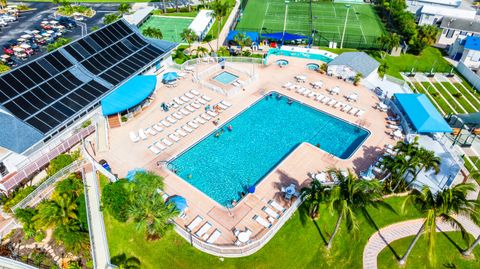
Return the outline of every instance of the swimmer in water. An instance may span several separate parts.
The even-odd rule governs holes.
[[[236,199],[232,200],[232,204],[231,202],[232,206],[236,206],[237,205],[237,201],[235,200]]]
[[[234,128],[230,125],[227,127],[228,131],[232,131],[233,129]]]
[[[287,103],[290,105],[294,102],[290,99],[289,98]]]
[[[216,138],[220,137],[220,132],[217,132],[215,135]]]

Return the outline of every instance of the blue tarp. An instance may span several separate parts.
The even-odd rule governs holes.
[[[252,42],[254,42],[258,43],[259,41],[259,36],[258,32],[241,32],[233,30],[232,31],[231,30],[227,36],[227,42],[229,41],[233,41],[235,37],[238,33],[243,33],[247,36],[245,37],[249,37]]]
[[[175,72],[168,72],[164,74],[163,75],[162,81],[167,82],[175,81],[179,77],[177,73]]]
[[[433,105],[424,94],[395,94],[396,101],[409,119],[418,133],[448,133],[452,132],[452,129]]]
[[[102,111],[103,115],[107,116],[115,114],[126,110],[136,106],[146,99],[155,90],[157,78],[153,75],[140,75],[135,77],[134,77],[116,89],[108,95],[101,101]]]
[[[262,34],[262,37],[265,38],[279,40],[288,41],[300,39],[305,39],[309,38],[306,36],[295,34],[293,34],[285,32],[286,33],[281,32],[277,32],[277,33],[266,34]]]

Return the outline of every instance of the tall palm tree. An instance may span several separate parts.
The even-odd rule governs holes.
[[[119,18],[118,14],[114,13],[110,13],[110,14],[105,15],[103,19],[103,23],[107,25],[112,23],[118,20]]]
[[[0,0],[0,7],[4,8],[7,7],[7,0]]]
[[[76,203],[76,198],[71,195],[65,194],[56,196],[51,200],[46,201],[41,203],[38,207],[38,214],[32,218],[35,223],[35,226],[40,229],[50,228],[68,224],[71,219],[78,220],[78,207]]]
[[[333,243],[333,240],[342,222],[345,222],[347,230],[356,232],[359,229],[358,222],[356,215],[359,212],[365,212],[367,206],[372,206],[376,207],[381,204],[385,205],[382,199],[380,183],[376,180],[368,181],[360,180],[350,173],[346,177],[337,171],[335,171],[339,180],[339,184],[334,186],[331,191],[328,201],[328,207],[331,212],[335,211],[338,216],[334,230],[327,244],[327,248],[330,249]]]
[[[202,57],[208,54],[208,49],[204,47],[200,46],[196,48],[196,53],[197,57]]]
[[[239,33],[234,37],[234,41],[240,46],[240,51],[243,52],[243,48],[246,46],[250,46],[252,45],[252,41],[251,41],[250,37],[246,36],[246,34],[244,33]]]
[[[229,6],[228,2],[222,2],[222,0],[216,0],[211,4],[211,8],[213,11],[211,15],[211,16],[215,17],[217,21],[217,52],[219,48],[219,40],[220,30],[222,26],[222,18],[227,15],[227,13]]]
[[[475,200],[471,200],[467,199],[467,192],[474,191],[475,187],[471,184],[460,184],[436,193],[431,191],[428,187],[423,188],[421,191],[414,189],[406,199],[402,205],[402,211],[405,211],[406,205],[413,205],[418,209],[425,219],[421,227],[412,241],[403,257],[399,261],[400,264],[405,264],[410,253],[416,243],[422,234],[425,234],[429,248],[428,255],[430,261],[433,265],[434,257],[434,253],[436,234],[436,223],[438,219],[448,222],[459,228],[464,239],[468,239],[468,235],[462,224],[453,217],[454,215],[463,214],[478,216],[478,210],[479,202]]]
[[[142,34],[147,37],[158,39],[162,39],[163,38],[163,34],[160,29],[155,28],[151,27],[146,27],[148,28],[143,29]]]
[[[424,148],[420,148],[417,153],[416,156],[419,160],[420,165],[415,177],[416,178],[420,172],[424,169],[428,171],[429,170],[434,170],[434,171],[437,175],[440,171],[441,158],[437,156],[435,156],[435,152],[428,150]]]
[[[307,209],[309,215],[312,220],[317,219],[318,215],[320,204],[326,202],[328,198],[329,193],[329,189],[328,189],[317,180],[312,180],[309,186],[302,188],[301,192],[301,196]]]
[[[83,183],[80,175],[74,173],[69,175],[66,179],[60,181],[55,184],[55,188],[54,197],[57,196],[70,195],[74,197],[75,199],[81,196],[83,192]]]
[[[118,255],[111,258],[111,263],[117,266],[118,269],[139,269],[141,264],[140,260],[134,256],[130,257],[129,257],[124,253]]]
[[[79,253],[83,250],[87,250],[89,247],[89,240],[88,231],[83,230],[80,225],[79,221],[75,220],[70,220],[68,223],[60,225],[55,228],[53,235],[56,241],[60,243],[64,246],[67,251],[75,253]]]
[[[418,141],[419,137],[417,135],[414,140],[411,142],[402,141],[398,141],[394,148],[396,150],[400,153],[409,156],[414,156],[418,150],[419,149],[419,145]]]
[[[131,5],[128,3],[121,3],[118,8],[117,11],[122,15],[130,12],[131,9]]]
[[[188,44],[189,48],[190,47],[192,43],[196,41],[198,38],[198,37],[195,32],[191,29],[187,27],[188,28],[183,29],[182,33],[180,34],[181,38],[185,40]]]
[[[404,176],[409,173],[414,175],[415,171],[415,167],[416,165],[411,158],[407,158],[404,154],[399,154],[395,156],[387,156],[383,157],[382,165],[385,167],[383,168],[391,174],[386,180],[386,185],[391,192],[395,192],[398,190],[401,192],[406,189],[407,185],[404,179]]]

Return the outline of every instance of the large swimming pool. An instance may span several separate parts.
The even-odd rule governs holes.
[[[319,145],[321,149],[343,159],[349,158],[369,135],[369,131],[303,104],[295,101],[289,102],[286,97],[281,97],[274,91],[271,96],[267,95],[177,157],[171,161],[171,165],[176,171],[179,176],[223,206],[229,205],[233,199],[240,201],[241,192],[250,186],[256,184],[296,147],[303,142]],[[224,130],[218,138],[215,133],[222,129]],[[227,130],[229,126],[233,127],[231,131]]]

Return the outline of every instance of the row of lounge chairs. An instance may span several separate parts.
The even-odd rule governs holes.
[[[194,233],[196,237],[197,237],[203,240],[208,243],[212,244],[216,242],[216,240],[220,237],[222,233],[219,229],[215,229],[212,233],[209,234],[209,232],[213,226],[212,225],[211,223],[207,221]],[[204,219],[201,216],[197,215],[195,219],[186,227],[188,231],[193,233],[198,226],[202,223]]]
[[[169,104],[169,106],[174,108],[178,108],[183,105],[190,102],[194,99],[199,97],[201,93],[194,89],[193,89],[179,97],[175,97]],[[196,100],[202,104],[206,104],[208,102],[212,99],[207,97],[205,100],[202,95],[202,98]]]
[[[282,206],[275,200],[270,200],[267,207],[267,205],[262,208],[262,211],[267,215],[266,219],[258,214],[254,215],[252,219],[254,220],[261,225],[266,228],[270,228],[276,220],[280,218],[281,214],[282,214],[287,210]]]

